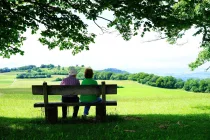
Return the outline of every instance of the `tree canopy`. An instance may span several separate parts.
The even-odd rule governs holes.
[[[57,47],[61,50],[72,49],[73,54],[79,53],[83,50],[89,50],[89,43],[94,43],[95,34],[88,31],[88,26],[79,15],[84,15],[86,19],[94,21],[97,26],[103,30],[95,21],[98,19],[102,19],[107,21],[107,27],[112,27],[119,31],[119,32],[125,40],[129,40],[133,36],[141,34],[142,38],[146,32],[154,31],[161,33],[160,39],[166,39],[169,43],[174,44],[178,39],[182,38],[186,31],[192,28],[196,28],[196,32],[192,34],[193,36],[202,35],[202,41],[200,44],[201,50],[196,60],[189,65],[193,70],[210,60],[210,1],[209,0],[0,0],[0,55],[7,58],[15,54],[19,54],[23,55],[25,53],[21,50],[21,46],[26,38],[23,34],[27,29],[31,29],[31,33],[34,34],[38,32],[41,26],[45,26],[40,32],[41,36],[39,40],[43,45],[47,45],[50,50]],[[112,11],[114,18],[109,20],[109,17],[102,17],[101,15],[104,11]]]

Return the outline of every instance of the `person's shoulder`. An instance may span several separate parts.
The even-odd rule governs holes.
[[[81,81],[87,81],[87,79],[85,78]]]
[[[65,79],[67,78],[63,78],[60,84],[62,85],[66,85],[67,80]]]
[[[94,83],[97,85],[98,84],[96,80],[94,80]]]
[[[82,80],[82,83],[88,83],[92,82],[92,80],[88,78],[86,78]]]
[[[67,76],[66,78],[63,78],[62,81],[66,81],[67,80]]]
[[[61,81],[66,81],[70,79],[69,75],[68,77],[63,78],[63,80]]]
[[[86,79],[83,79],[81,83],[81,85],[84,85],[86,83]]]
[[[97,81],[93,79],[90,79],[91,83],[96,84],[97,86]]]

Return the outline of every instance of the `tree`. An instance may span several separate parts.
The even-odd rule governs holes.
[[[110,80],[127,80],[128,76],[127,78],[127,74],[123,74],[113,73],[110,78]]]
[[[84,72],[80,71],[77,75],[77,77],[79,80],[83,80],[85,77],[84,76]]]
[[[149,80],[148,84],[152,86],[156,86],[156,83],[157,79],[161,76],[153,75],[153,77]]]
[[[7,68],[4,68],[0,69],[0,73],[10,72],[12,70],[10,69],[6,67]]]
[[[156,81],[156,86],[158,87],[162,87],[163,89],[164,85],[164,77],[159,77]]]
[[[148,81],[144,80],[144,78],[148,76],[149,76],[149,74],[142,72],[141,71],[138,75],[139,77],[138,78],[138,82],[144,84]]]
[[[183,88],[184,84],[184,81],[181,79],[177,79],[177,81],[174,86],[176,86],[174,87],[180,89]]]
[[[128,78],[130,80],[137,81],[138,79],[138,75],[139,77],[138,73],[134,73],[136,74],[130,74]]]
[[[202,92],[206,92],[208,88],[208,80],[206,79],[202,79],[204,80],[200,80],[199,87],[199,91]]]
[[[164,87],[167,88],[171,88],[169,89],[175,88],[176,80],[174,77],[170,76],[165,76],[164,79]]]
[[[96,80],[100,79],[98,78],[100,74],[99,72],[95,71],[94,72],[93,79]]]
[[[55,66],[52,64],[47,65],[48,68],[53,69]]]
[[[39,40],[43,45],[47,45],[50,50],[56,47],[60,47],[60,50],[71,49],[73,54],[79,53],[83,50],[89,50],[89,43],[94,43],[95,34],[88,32],[88,26],[84,20],[91,20],[103,31],[105,29],[95,22],[98,18],[107,21],[107,27],[112,27],[119,31],[119,32],[125,40],[129,40],[133,36],[139,34],[143,37],[146,32],[155,31],[161,34],[160,39],[167,39],[169,43],[175,43],[184,36],[186,31],[192,28],[195,28],[194,36],[202,35],[201,50],[196,61],[189,65],[192,69],[196,68],[210,60],[210,20],[209,16],[210,12],[210,1],[208,0],[162,0],[81,0],[74,0],[76,1],[68,0],[1,0],[0,3],[0,24],[0,55],[7,58],[18,53],[22,55],[25,53],[20,48],[26,38],[23,34],[29,27],[34,35],[42,27],[40,32],[41,36]],[[112,20],[107,17],[102,17],[101,15],[104,10],[112,12],[114,16]],[[80,18],[82,14],[86,18]]]
[[[47,66],[43,64],[41,64],[40,68],[46,68]]]
[[[57,67],[57,70],[60,70],[61,68],[61,66],[59,64]]]
[[[184,83],[184,87],[183,88],[187,91],[199,92],[199,80],[197,79],[191,79],[193,78],[189,79]]]
[[[36,69],[38,68],[34,65],[26,65],[28,66],[23,66],[18,68],[18,70],[27,70],[32,69]]]
[[[106,72],[105,76],[106,80],[110,80],[110,76],[111,77],[113,73],[111,72]]]
[[[209,93],[210,93],[210,79],[206,79],[207,83],[208,83],[207,90],[204,92]]]
[[[145,83],[149,85],[150,85],[150,81],[149,83],[150,79],[155,75],[153,74],[149,74],[148,76],[143,79],[143,81],[146,81],[141,83],[144,84],[145,84]]]

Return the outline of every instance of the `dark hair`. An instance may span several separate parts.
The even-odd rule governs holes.
[[[85,78],[92,78],[93,76],[93,70],[90,68],[86,68],[85,71]]]

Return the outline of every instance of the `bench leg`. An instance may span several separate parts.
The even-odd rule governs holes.
[[[52,124],[57,122],[58,118],[58,108],[56,107],[49,107],[45,108],[45,118],[47,122],[52,123]]]
[[[107,120],[106,119],[106,105],[97,105],[96,108],[96,120],[103,121]]]

